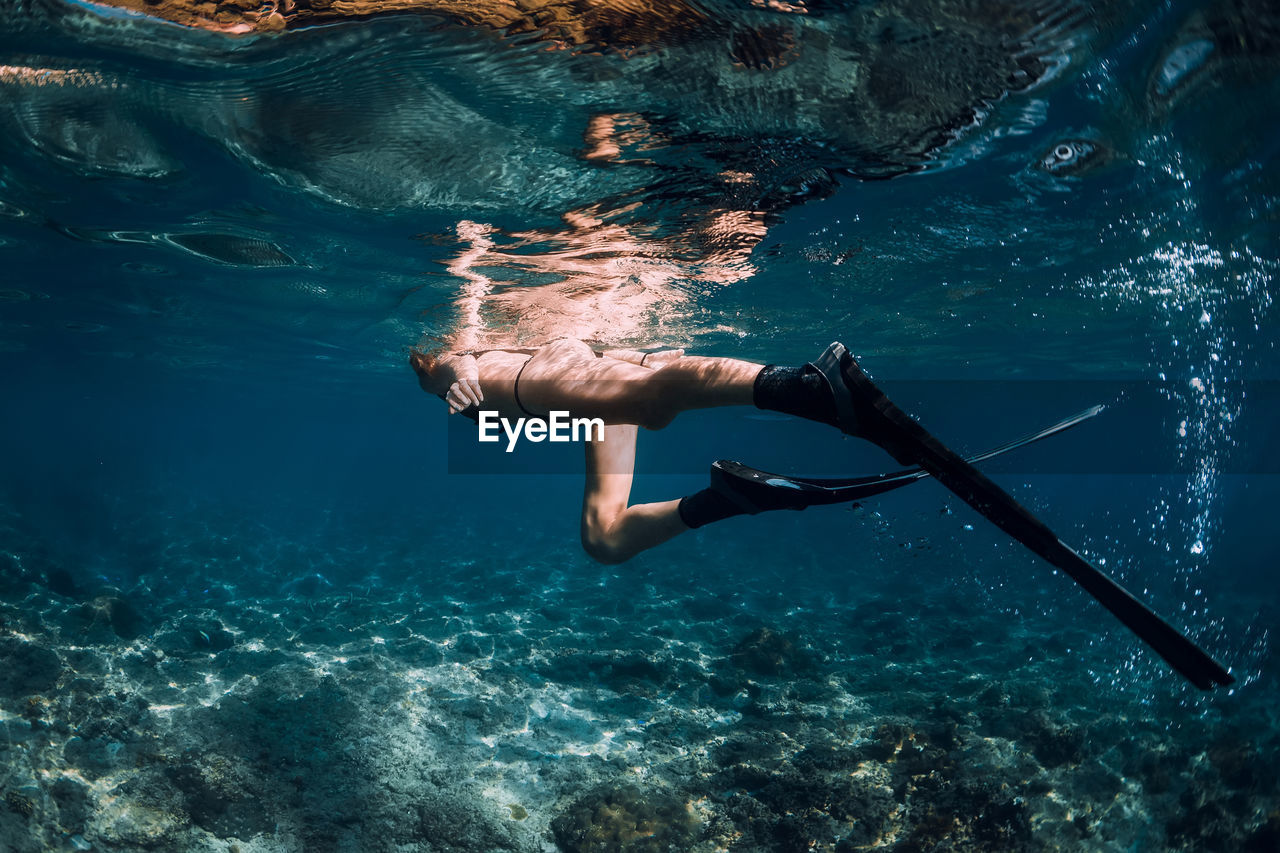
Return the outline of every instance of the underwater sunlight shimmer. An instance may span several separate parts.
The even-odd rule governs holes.
[[[1280,269],[1280,10],[1270,0],[92,0],[0,0],[0,851],[751,853],[758,851],[1280,851],[1280,663],[1274,510],[1280,498],[1280,328],[1273,303]]]

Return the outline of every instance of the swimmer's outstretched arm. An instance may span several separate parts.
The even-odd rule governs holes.
[[[469,354],[449,354],[435,357],[416,351],[410,351],[410,362],[418,376],[420,385],[424,391],[439,396],[444,396],[451,415],[473,406],[478,406],[484,399],[479,380],[479,372],[476,358]]]

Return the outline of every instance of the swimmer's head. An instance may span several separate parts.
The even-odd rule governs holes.
[[[420,386],[425,391],[429,391],[430,374],[436,363],[436,359],[416,349],[410,349],[409,360],[410,365],[417,374]]]

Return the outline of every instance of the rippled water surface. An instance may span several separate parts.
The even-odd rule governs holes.
[[[1278,842],[1275,536],[1276,277],[1280,262],[1280,14],[1265,0],[1135,3],[1002,0],[815,2],[239,2],[0,0],[0,341],[5,409],[0,476],[0,848],[11,850],[1275,850]],[[997,477],[1072,543],[1229,664],[1238,684],[1205,696],[1185,686],[1099,608],[931,483],[862,506],[729,520],[614,568],[594,565],[577,549],[580,462],[554,475],[518,460],[504,474],[466,474],[447,454],[445,416],[405,366],[410,346],[533,347],[562,337],[801,364],[838,337],[937,431],[965,447],[990,445],[1099,401],[1109,412]],[[729,410],[691,414],[643,442],[638,501],[696,491],[712,458],[730,455],[777,468],[882,470],[885,458],[817,430]]]

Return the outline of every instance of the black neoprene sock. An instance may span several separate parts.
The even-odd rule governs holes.
[[[838,425],[835,403],[825,378],[821,374],[803,367],[785,367],[767,364],[758,374],[753,385],[753,403],[757,408],[781,412],[834,426]]]
[[[753,403],[757,408],[780,412],[832,425],[837,425],[836,407],[825,378],[813,371],[802,367],[786,367],[768,364],[758,373],[753,386]],[[714,522],[746,513],[740,506],[712,488],[708,488],[682,499],[678,506],[679,515],[687,526],[695,529]]]
[[[682,521],[689,527],[695,529],[714,522],[745,513],[743,509],[723,495],[711,488],[706,488],[701,491],[683,498],[678,505],[678,511]]]

